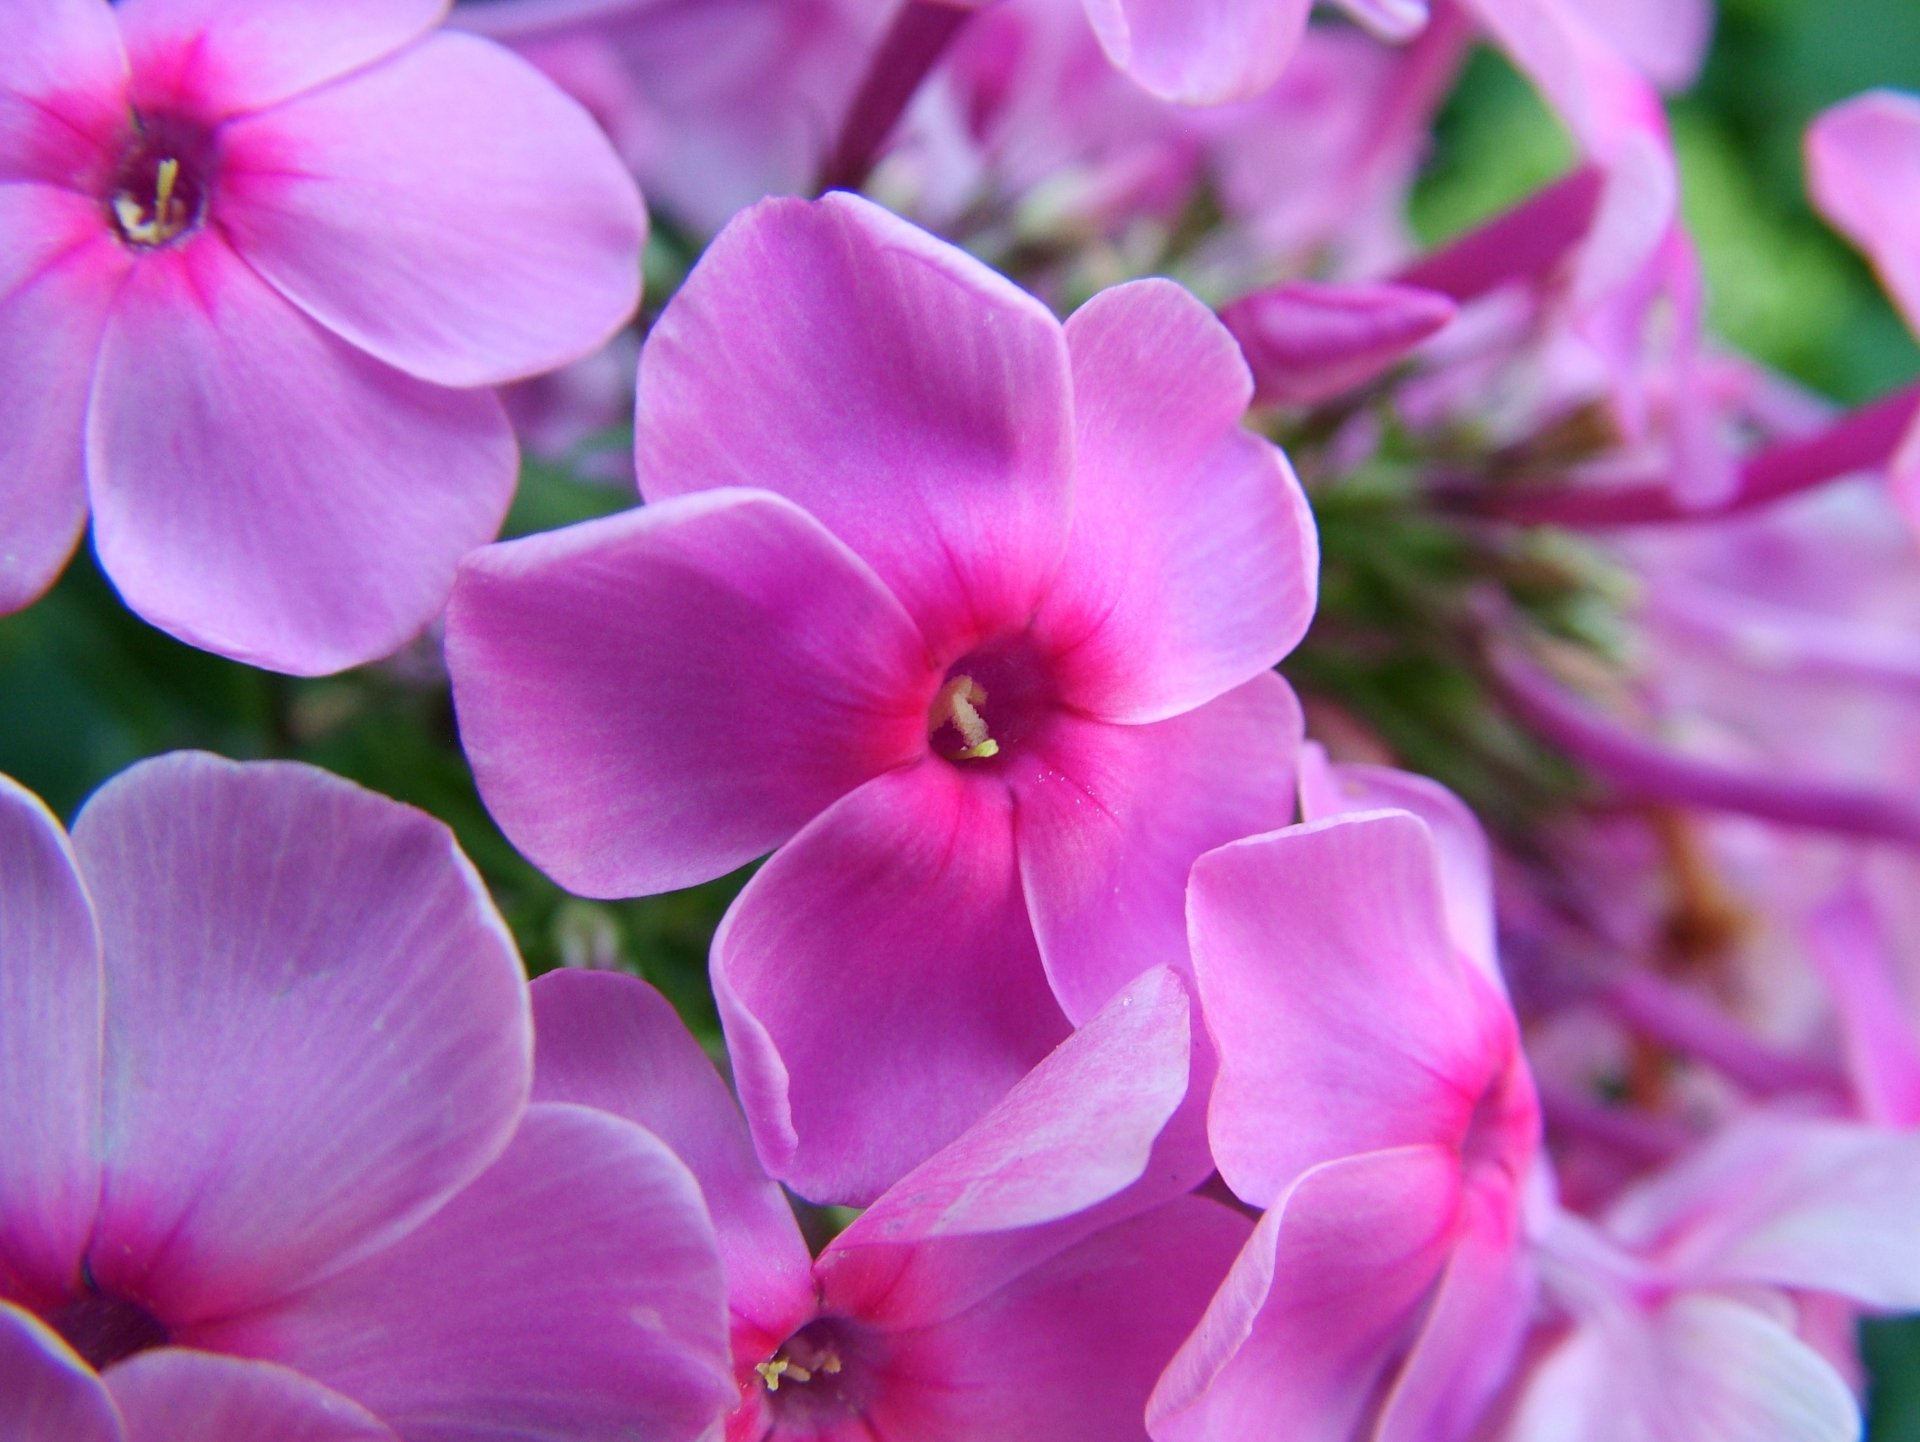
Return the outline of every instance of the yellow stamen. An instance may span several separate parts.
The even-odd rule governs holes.
[[[986,721],[977,708],[987,703],[987,692],[969,676],[961,675],[950,680],[936,698],[933,709],[935,725],[951,724],[968,745],[954,759],[985,759],[999,754],[999,743],[990,737]]]
[[[124,193],[115,197],[113,203],[114,214],[124,235],[134,243],[152,246],[162,244],[178,235],[185,226],[184,208],[176,202],[175,193],[181,172],[178,159],[169,158],[160,162],[156,170],[154,203],[151,213],[134,196]]]
[[[809,1369],[782,1355],[754,1367],[769,1392],[778,1392],[783,1381],[805,1384],[811,1381],[816,1374],[837,1375],[843,1370],[840,1358],[834,1352],[827,1352],[816,1359],[814,1368]]]

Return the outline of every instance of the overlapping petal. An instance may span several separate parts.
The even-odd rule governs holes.
[[[1920,332],[1920,159],[1920,97],[1882,89],[1858,96],[1823,113],[1808,131],[1806,145],[1810,196],[1826,219],[1868,256],[1911,327]]]
[[[0,1300],[0,1433],[11,1442],[123,1442],[119,1418],[97,1376],[54,1334],[26,1312]]]
[[[296,1373],[273,1364],[170,1348],[145,1353],[109,1371],[106,1385],[124,1420],[126,1442],[180,1442],[185,1425],[194,1442],[307,1442],[397,1442],[394,1432],[359,1406]]]
[[[1088,16],[1108,56],[1147,90],[1160,98],[1193,105],[1206,105],[1253,98],[1274,83],[1304,37],[1312,0],[1271,0],[1258,4],[1242,0],[1086,0]]]
[[[116,11],[93,0],[11,0],[7,13],[7,42],[0,50],[0,181],[34,180],[82,191],[105,177],[113,144],[126,125],[127,60],[116,22]]]

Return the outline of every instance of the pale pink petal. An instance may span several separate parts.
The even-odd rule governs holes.
[[[265,107],[386,58],[434,28],[450,7],[450,0],[119,0],[114,11],[135,67],[135,103],[154,111],[183,112],[213,120]]]
[[[693,1172],[715,1224],[731,1309],[737,1316],[766,1330],[779,1325],[812,1299],[812,1261],[783,1191],[762,1172],[737,1104],[713,1064],[661,994],[635,978],[618,974],[561,971],[537,979],[531,988],[537,1038],[534,1100],[590,1106],[633,1121],[659,1138]]]
[[[98,1140],[102,1054],[103,979],[98,936],[90,902],[63,828],[38,799],[5,777],[0,777],[0,1133],[7,1141],[0,1149],[0,1295],[43,1307],[63,1302],[79,1280],[81,1259],[93,1229],[99,1190]]]
[[[1634,1313],[1577,1328],[1534,1369],[1504,1442],[1811,1442],[1855,1442],[1861,1435],[1860,1410],[1842,1380],[1817,1354],[1764,1313],[1720,1297],[1684,1294],[1651,1314]]]
[[[107,1372],[106,1385],[125,1422],[126,1442],[182,1442],[188,1434],[197,1442],[397,1442],[393,1431],[358,1405],[296,1373],[272,1364],[174,1348],[145,1352]]]
[[[1223,847],[1197,862],[1190,892],[1189,917],[1199,992],[1222,1060],[1209,1123],[1222,1173],[1241,1198],[1268,1203],[1306,1168],[1338,1156],[1413,1143],[1459,1144],[1486,1088],[1513,1047],[1513,1023],[1489,986],[1456,958],[1447,933],[1433,839],[1424,824],[1404,812],[1338,817]],[[1286,1125],[1274,1124],[1275,1098],[1286,1098]]]
[[[201,1332],[194,1343],[282,1362],[367,1406],[410,1442],[460,1442],[499,1436],[541,1442],[637,1437],[659,1442],[695,1442],[736,1399],[727,1351],[724,1283],[711,1224],[693,1177],[658,1140],[628,1122],[585,1107],[534,1105],[501,1160],[410,1235],[361,1264],[269,1309]]]
[[[1381,39],[1393,43],[1403,43],[1416,37],[1428,23],[1429,11],[1427,0],[1336,0],[1351,18]]]
[[[1294,770],[1303,724],[1294,694],[1279,677],[1269,673],[1186,715],[1152,725],[1122,727],[1063,713],[1009,764],[1016,796],[1015,825],[1023,887],[1056,999],[1071,1019],[1084,1021],[1141,970],[1161,964],[1188,970],[1185,904],[1187,878],[1196,858],[1215,847],[1292,821]]]
[[[56,579],[79,540],[86,518],[84,455],[85,418],[99,344],[116,292],[130,264],[126,249],[108,239],[97,202],[78,193],[35,184],[0,184],[0,615],[33,602]]]
[[[634,183],[586,112],[525,62],[497,45],[469,36],[448,33],[426,41],[374,70],[229,126],[223,133],[220,222],[237,250],[277,288],[317,320],[358,347],[412,376],[450,386],[494,385],[555,369],[598,350],[631,316],[639,301],[646,220]]]
[[[1074,1437],[1110,1442],[1145,1442],[1144,1405],[1156,1378],[1195,1323],[1249,1232],[1247,1219],[1211,1200],[1183,1196],[1145,1214],[1095,1233],[941,1323],[889,1338],[891,1377],[870,1416],[876,1435],[894,1438],[991,1438],[998,1442],[1055,1442]]]
[[[315,327],[213,237],[205,237],[144,258],[123,287],[102,347],[87,438],[97,551],[106,570],[133,610],[190,643],[273,669],[316,675],[390,654],[427,625],[444,606],[459,558],[495,535],[512,494],[517,467],[511,430],[494,395],[430,387],[386,368]]]
[[[75,848],[97,908],[107,963],[104,1195],[90,1265],[104,1291],[146,1300],[171,1326],[266,1300],[341,1267],[404,1231],[492,1161],[510,1134],[529,1085],[531,1035],[521,970],[508,933],[446,827],[427,816],[304,765],[232,762],[184,752],[123,771],[88,803],[75,827]]]
[[[811,1200],[863,1205],[979,1118],[1061,1039],[1068,1027],[1048,992],[1019,886],[1009,795],[992,777],[961,775],[951,763],[935,758],[881,776],[845,798],[777,852],[742,893],[714,938],[714,979],[744,1108],[767,1170]]]
[[[1668,1169],[1629,1191],[1609,1214],[1608,1229],[1625,1244],[1658,1257],[1670,1270],[1706,1283],[1758,1282],[1842,1295],[1873,1307],[1920,1310],[1920,1230],[1914,1226],[1913,1199],[1920,1194],[1920,1135],[1855,1124],[1760,1115],[1733,1125]]]
[[[126,94],[127,64],[113,9],[95,0],[7,0],[5,45],[0,46],[0,182],[28,179],[90,192],[109,178],[118,141],[127,126]],[[0,248],[0,266],[13,259],[10,244]]]
[[[1425,823],[1433,836],[1449,932],[1460,951],[1504,991],[1504,982],[1498,962],[1491,850],[1484,831],[1470,809],[1449,789],[1427,777],[1390,767],[1329,762],[1321,746],[1308,744],[1301,765],[1302,820],[1315,821],[1357,811],[1396,809],[1412,813]]]
[[[1160,98],[1196,106],[1251,99],[1273,85],[1304,37],[1312,0],[1126,0],[1085,0],[1088,16],[1109,58],[1145,89]]]
[[[1044,306],[971,258],[860,198],[835,192],[819,202],[772,200],[743,213],[712,245],[649,336],[640,371],[637,457],[642,490],[650,500],[723,485],[774,489],[800,504],[870,563],[917,621],[942,668],[980,640],[1025,622],[1040,599],[1064,542],[1071,499],[1073,406],[1062,330]]]
[[[1888,291],[1915,330],[1920,332],[1920,97],[1884,89],[1860,95],[1821,114],[1806,136],[1809,192],[1821,214],[1871,260]]]
[[[938,684],[915,628],[874,574],[805,512],[769,493],[724,489],[485,549],[464,564],[449,612],[447,647],[465,750],[491,811],[518,846],[571,890],[624,897],[708,880],[766,853],[862,782],[927,752],[928,705]]]
[[[58,1337],[29,1314],[0,1299],[0,1434],[10,1442],[124,1442],[118,1417],[97,1376]]]
[[[1404,284],[1291,281],[1244,297],[1223,308],[1221,316],[1247,355],[1262,404],[1313,407],[1339,398],[1381,378],[1453,319],[1458,307],[1446,295]]]
[[[1245,362],[1231,335],[1199,300],[1168,280],[1146,280],[1104,291],[1077,311],[1065,327],[1073,368],[1078,447],[1075,507],[1065,556],[1035,620],[1035,632],[1057,659],[1058,684],[1068,703],[1107,720],[1146,723],[1182,713],[1269,669],[1297,644],[1313,614],[1318,572],[1317,537],[1304,495],[1282,452],[1240,427],[1252,389]]]
[[[1714,0],[1585,0],[1580,12],[1644,74],[1667,91],[1685,90],[1697,79],[1712,36],[1715,18]]]
[[[1459,1190],[1457,1160],[1442,1148],[1414,1147],[1345,1158],[1309,1171],[1264,1216],[1194,1332],[1173,1360],[1147,1405],[1148,1428],[1156,1442],[1238,1442],[1271,1435],[1274,1419],[1285,1418],[1288,1442],[1346,1442],[1418,1322],[1421,1307],[1443,1274],[1451,1251]]]
[[[1867,1120],[1886,1126],[1920,1127],[1920,1021],[1896,980],[1894,944],[1867,896],[1859,888],[1849,888],[1820,907],[1806,922],[1809,951],[1831,998],[1850,1072]]]

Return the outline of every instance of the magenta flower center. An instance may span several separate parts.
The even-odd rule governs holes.
[[[206,217],[212,168],[210,143],[197,126],[169,118],[138,120],[109,186],[106,201],[109,218],[123,242],[141,250],[167,247],[198,230]]]
[[[976,648],[951,666],[929,709],[929,743],[937,753],[958,764],[985,761],[1006,754],[1035,733],[1057,705],[1046,661],[1025,635]]]
[[[90,1282],[84,1291],[65,1305],[43,1318],[96,1372],[139,1353],[168,1344],[170,1338],[169,1329],[141,1305],[97,1290]]]
[[[1462,1162],[1469,1173],[1485,1169],[1502,1169],[1517,1179],[1523,1169],[1524,1159],[1531,1155],[1538,1127],[1538,1105],[1522,1068],[1508,1063],[1492,1081],[1477,1101],[1461,1143]]]
[[[829,1430],[836,1422],[862,1414],[872,1398],[874,1341],[864,1328],[845,1319],[830,1317],[815,1319],[791,1335],[768,1360],[754,1367],[766,1390],[768,1407],[781,1429],[804,1435]]]

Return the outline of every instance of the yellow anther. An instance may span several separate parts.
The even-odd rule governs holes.
[[[141,245],[156,246],[174,238],[185,228],[187,218],[175,196],[180,174],[180,161],[170,158],[160,161],[156,171],[154,201],[151,212],[133,195],[122,193],[113,199],[114,214],[121,230],[128,240]]]
[[[754,1370],[761,1376],[768,1392],[777,1392],[783,1380],[790,1380],[797,1383],[805,1383],[812,1380],[813,1372],[783,1356],[779,1356],[768,1362],[756,1364]],[[839,1369],[838,1358],[831,1358],[832,1365],[821,1369],[836,1373]]]
[[[978,708],[987,702],[987,692],[969,676],[961,675],[950,680],[935,700],[933,714],[935,725],[951,724],[967,745],[954,759],[985,759],[999,754],[999,743],[990,737],[987,724]]]

